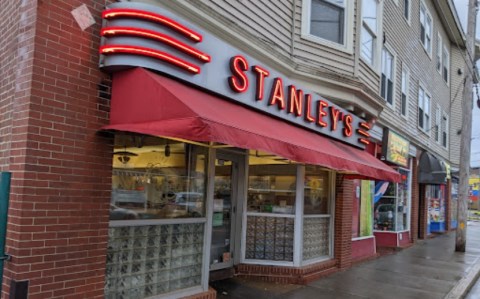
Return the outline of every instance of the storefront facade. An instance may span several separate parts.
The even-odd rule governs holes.
[[[234,274],[283,283],[305,283],[350,266],[353,262],[376,256],[376,246],[400,246],[415,235],[415,208],[417,165],[412,143],[406,165],[389,162],[363,150],[374,139],[382,146],[382,139],[372,138],[373,121],[386,105],[377,85],[378,73],[355,51],[360,30],[351,21],[359,5],[344,0],[338,17],[351,16],[340,25],[346,28],[334,45],[305,32],[311,1],[279,1],[263,8],[246,1],[241,9],[229,6],[225,15],[241,19],[240,11],[257,19],[232,21],[221,15],[231,3],[211,1],[146,1],[151,5],[95,0],[87,3],[37,2],[7,3],[3,17],[19,20],[1,34],[8,46],[0,69],[6,76],[2,87],[2,128],[4,135],[0,158],[1,170],[12,172],[9,224],[6,251],[11,258],[5,262],[2,295],[38,298],[120,298],[168,297],[215,298],[215,291],[208,287],[209,281]],[[251,27],[268,19],[269,25],[252,34]]]
[[[444,233],[447,229],[447,217],[450,217],[448,207],[452,205],[452,201],[448,202],[447,194],[452,191],[447,190],[447,175],[447,171],[444,163],[431,153],[424,151],[421,155],[419,161],[419,173],[420,195],[420,206],[425,208],[419,218],[419,225],[423,228],[419,232],[419,236],[423,238],[434,233]]]
[[[127,3],[119,3],[107,8],[103,15],[104,19],[101,67],[113,73],[110,125],[103,128],[115,132],[112,196],[106,278],[106,297],[140,298],[154,295],[185,296],[208,291],[208,281],[236,274],[280,282],[303,283],[349,265],[351,248],[347,255],[338,244],[348,233],[340,224],[351,224],[350,216],[341,215],[350,204],[353,181],[349,176],[398,180],[399,174],[362,149],[368,142],[368,124],[353,114],[337,106],[225,43],[192,24],[157,6]],[[152,17],[163,42],[166,34],[194,36],[198,49],[189,49],[189,55],[195,50],[194,59],[204,59],[200,68],[162,52],[153,43],[147,44],[155,49],[146,49],[142,34],[146,31],[152,36]],[[321,133],[351,146],[321,137]],[[128,69],[138,66],[160,71],[156,74],[143,68]],[[212,45],[222,48],[222,52],[215,51]],[[196,85],[211,92],[199,91]]]

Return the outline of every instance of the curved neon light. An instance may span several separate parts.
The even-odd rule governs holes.
[[[366,132],[360,129],[357,129],[357,132],[362,135],[366,137],[370,137],[369,133]]]
[[[141,47],[124,45],[108,45],[100,47],[100,54],[108,55],[113,54],[122,53],[127,54],[140,55],[152,57],[169,63],[195,74],[199,74],[201,69],[197,66],[178,58],[164,52],[158,51],[153,49]]]
[[[358,139],[359,141],[360,142],[367,145],[371,143],[367,140],[363,138],[360,138]]]
[[[371,129],[369,125],[368,124],[364,122],[360,122],[359,124],[361,124],[359,125],[368,130],[370,130]]]
[[[127,27],[106,27],[101,30],[101,35],[106,37],[110,36],[123,35],[142,37],[162,42],[171,46],[205,62],[210,62],[212,58],[208,55],[175,39],[164,34],[149,30]]]
[[[134,9],[126,9],[120,8],[118,9],[109,9],[102,12],[102,18],[107,19],[112,19],[124,17],[136,18],[143,19],[159,23],[168,27],[182,34],[187,37],[196,42],[200,42],[202,40],[202,36],[196,32],[167,17],[161,15],[146,11]]]

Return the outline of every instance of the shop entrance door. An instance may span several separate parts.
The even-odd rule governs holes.
[[[242,156],[236,154],[217,152],[217,157],[215,163],[214,199],[213,206],[212,233],[212,238],[210,256],[210,271],[234,267],[234,256],[237,255],[236,247],[236,233],[239,228],[237,224],[239,218],[237,212],[239,193],[239,182],[244,180],[239,174],[239,169],[243,160]]]

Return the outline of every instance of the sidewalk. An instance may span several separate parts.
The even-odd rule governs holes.
[[[395,254],[384,256],[374,260],[359,264],[345,271],[334,274],[311,283],[306,286],[280,285],[233,279],[214,285],[218,292],[216,298],[250,298],[261,299],[265,298],[288,299],[329,298],[339,299],[346,298],[420,298],[424,299],[455,298],[462,298],[468,291],[480,273],[480,222],[469,222],[467,232],[467,253],[460,253],[454,252],[455,232],[444,235],[440,235],[432,239],[421,241],[409,248]]]

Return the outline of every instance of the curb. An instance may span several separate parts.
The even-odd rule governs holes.
[[[472,268],[453,288],[443,299],[459,299],[464,298],[480,276],[480,264],[479,262],[480,258],[477,258],[473,264],[475,265]]]

